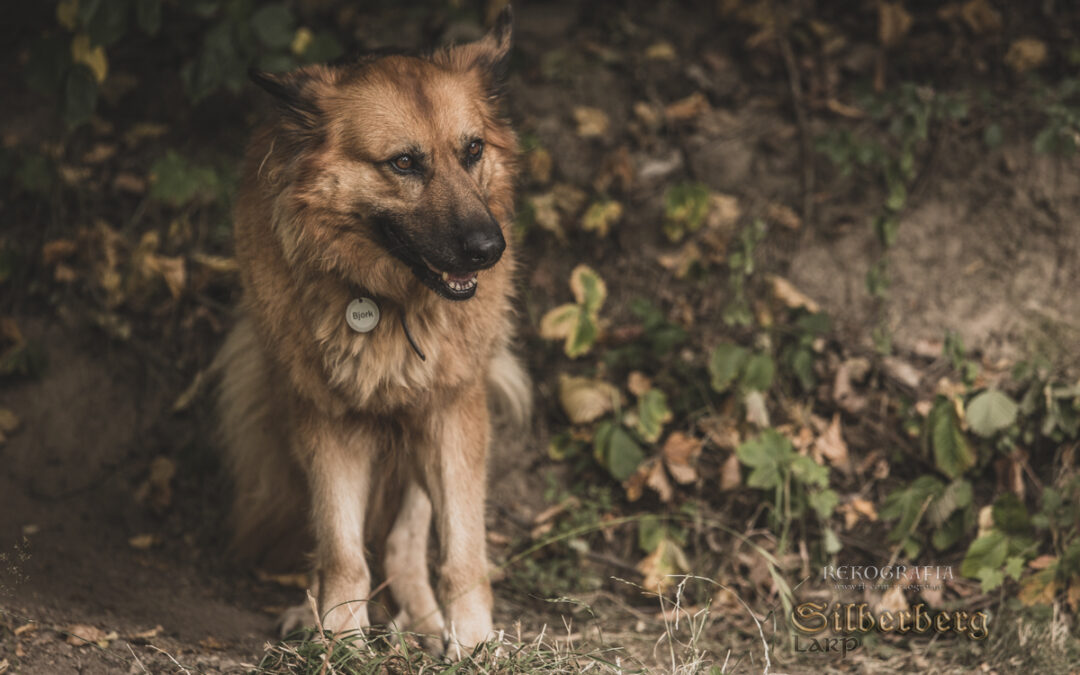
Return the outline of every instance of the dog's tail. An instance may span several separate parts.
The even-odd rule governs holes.
[[[494,410],[519,427],[526,427],[531,416],[533,403],[531,379],[507,343],[496,352],[488,371],[488,387]]]
[[[224,453],[226,466],[233,480],[234,494],[231,516],[233,553],[240,561],[277,571],[295,568],[304,564],[304,554],[309,548],[306,487],[300,470],[289,452],[282,416],[276,408],[272,395],[271,368],[251,320],[244,317],[233,328],[210,369],[219,378],[218,397],[219,434]]]

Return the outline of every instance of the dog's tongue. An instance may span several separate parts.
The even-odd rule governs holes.
[[[472,280],[476,275],[475,271],[471,273],[464,274],[458,275],[452,274],[448,274],[446,278],[450,281],[461,282],[463,283]]]

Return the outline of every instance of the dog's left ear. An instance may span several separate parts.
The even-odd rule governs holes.
[[[451,48],[435,58],[453,68],[460,70],[479,70],[488,81],[493,93],[497,92],[505,75],[509,60],[512,38],[512,10],[508,4],[498,15],[490,31],[480,40]]]

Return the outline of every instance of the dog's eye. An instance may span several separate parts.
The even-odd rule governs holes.
[[[466,149],[468,161],[473,162],[479,160],[482,155],[484,147],[484,144],[482,140],[474,140],[469,143]]]
[[[413,171],[415,163],[412,157],[406,153],[395,158],[391,162],[392,166],[396,169],[403,172]]]

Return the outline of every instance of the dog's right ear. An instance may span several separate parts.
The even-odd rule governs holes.
[[[317,102],[315,89],[318,84],[329,80],[329,73],[325,67],[309,67],[285,73],[276,74],[251,68],[248,72],[250,78],[253,82],[272,96],[276,107],[285,122],[296,130],[301,132],[312,131],[318,127],[323,113]]]

